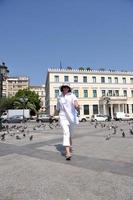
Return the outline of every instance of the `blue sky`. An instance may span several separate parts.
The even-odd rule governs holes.
[[[86,67],[91,67],[95,69],[103,68],[108,69],[133,71],[133,0],[54,0],[0,0],[0,63],[5,62],[10,71],[10,75],[26,75],[30,77],[32,85],[40,85],[45,83],[45,79],[48,68],[53,67],[58,68],[61,60],[63,67],[72,66],[73,68]]]

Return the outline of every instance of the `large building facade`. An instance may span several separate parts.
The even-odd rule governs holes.
[[[16,93],[21,89],[21,90],[29,88],[29,84],[30,80],[29,77],[25,76],[21,76],[17,77],[7,77],[3,82],[3,93],[2,95],[6,97],[10,97],[15,96]]]
[[[115,112],[121,111],[133,115],[133,72],[110,71],[83,70],[71,69],[73,70],[63,69],[48,69],[47,77],[46,82],[46,112],[52,115],[55,114],[57,101],[57,97],[60,93],[59,89],[62,84],[69,83],[70,87],[72,88],[72,92],[77,96],[80,107],[80,114],[85,115],[90,117],[94,114],[107,114],[113,118]]]

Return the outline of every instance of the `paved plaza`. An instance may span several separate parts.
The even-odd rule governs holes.
[[[6,132],[5,140],[0,140],[0,200],[79,200],[133,200],[133,136],[130,132],[130,129],[133,129],[133,122],[108,122],[98,123],[84,122],[76,126],[73,141],[73,155],[71,161],[66,161],[63,155],[62,138],[62,129],[58,126],[45,124],[41,125],[37,125],[33,122],[21,126],[27,126],[22,132],[16,127],[7,133]],[[16,133],[20,137],[16,140]],[[0,132],[1,135],[4,132]]]

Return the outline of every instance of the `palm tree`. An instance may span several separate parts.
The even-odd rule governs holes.
[[[16,93],[15,98],[14,104],[16,108],[21,109],[30,109],[31,111],[31,113],[37,114],[37,113],[41,106],[40,104],[40,100],[38,94],[37,94],[33,91],[32,91],[29,89],[22,89],[24,90],[20,90]]]
[[[36,105],[33,103],[31,103],[27,97],[19,97],[21,98],[16,98],[14,102],[14,107],[17,109],[30,109],[30,111],[33,111],[36,115],[37,113]]]

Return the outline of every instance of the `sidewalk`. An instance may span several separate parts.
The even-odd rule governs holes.
[[[59,127],[51,129],[45,128],[45,130],[39,129],[31,132],[34,136],[32,141],[26,138],[19,140],[9,137],[4,141],[0,141],[0,200],[76,200],[133,200],[133,192],[132,188],[133,184],[133,137],[129,132],[129,128],[131,128],[133,124],[128,124],[128,122],[113,122],[113,124],[118,125],[117,134],[113,135],[113,129],[111,128],[112,122],[106,122],[106,127],[103,128],[98,124],[95,129],[95,123],[85,122],[87,123],[80,123],[76,129],[73,141],[73,146],[74,150],[72,160],[67,162],[61,154],[62,150],[62,131]],[[127,136],[124,138],[122,137],[121,130],[122,128]],[[111,135],[110,139],[106,140],[107,134]]]

